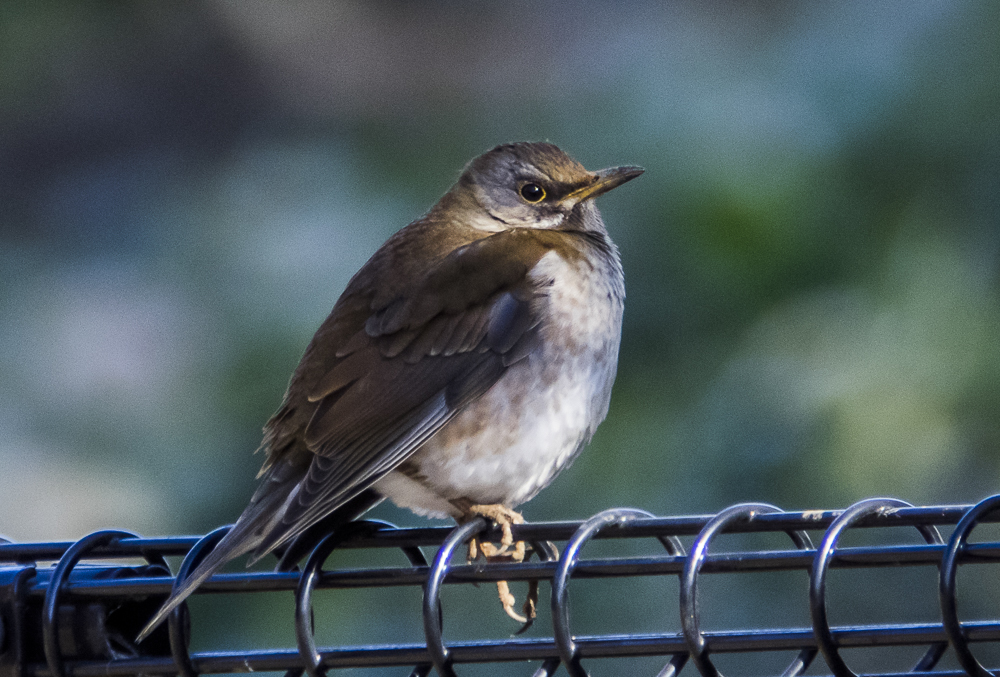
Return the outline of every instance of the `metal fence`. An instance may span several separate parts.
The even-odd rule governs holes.
[[[1000,562],[1000,542],[968,542],[976,524],[1000,521],[1000,495],[971,506],[914,507],[897,499],[870,499],[837,511],[784,512],[767,504],[739,504],[708,516],[660,517],[635,509],[609,509],[583,522],[536,523],[514,526],[515,537],[532,545],[537,561],[469,565],[454,555],[472,536],[500,539],[496,529],[480,519],[455,528],[398,528],[382,521],[362,520],[333,531],[317,543],[302,568],[282,564],[275,572],[215,575],[200,590],[225,594],[273,590],[294,591],[297,647],[271,650],[188,652],[187,609],[183,605],[147,640],[137,647],[132,640],[176,582],[164,557],[185,556],[175,576],[181,579],[225,533],[225,527],[203,537],[144,538],[122,531],[100,531],[73,543],[0,543],[0,676],[77,677],[277,671],[315,676],[342,667],[412,666],[412,675],[454,675],[462,663],[534,661],[520,674],[553,675],[561,664],[570,676],[586,675],[588,661],[601,657],[663,656],[662,677],[683,674],[718,675],[713,655],[797,650],[798,655],[783,675],[823,672],[854,676],[840,651],[854,647],[927,646],[924,655],[908,674],[991,676],[975,657],[975,646],[1000,640],[1000,620],[960,622],[956,599],[956,574],[959,566]],[[421,586],[424,643],[318,648],[312,633],[311,602],[315,588]],[[886,568],[905,566],[936,567],[941,622],[922,624],[873,624],[830,627],[826,603],[828,571],[838,568]],[[552,636],[445,643],[442,636],[441,586],[499,581],[550,581]],[[576,635],[572,627],[567,597],[574,579],[645,576],[674,577],[679,581],[680,632],[634,635]],[[712,632],[702,629],[698,590],[704,574],[745,574],[790,570],[808,571],[810,626]],[[337,548],[397,548],[406,555],[408,566],[359,570],[323,570],[324,560]],[[651,539],[662,543],[662,554],[637,557],[583,558],[580,551],[590,539]],[[710,553],[718,533],[773,532],[789,536],[789,549]],[[912,545],[837,546],[847,528],[902,528],[920,537]],[[956,669],[940,669],[941,660],[949,651]],[[946,542],[937,528],[954,526]],[[124,565],[120,561],[138,558],[146,564]],[[292,547],[309,553],[306,543]],[[429,560],[423,549],[436,553]]]

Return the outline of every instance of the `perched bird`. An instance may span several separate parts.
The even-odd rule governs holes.
[[[578,455],[606,415],[617,365],[625,291],[621,262],[592,199],[641,174],[642,168],[625,166],[591,172],[549,143],[512,143],[497,147],[469,162],[455,185],[427,213],[392,236],[355,275],[308,346],[290,381],[280,409],[266,424],[262,446],[267,452],[259,487],[234,527],[163,605],[140,637],[147,635],[166,615],[227,561],[252,551],[255,560],[286,544],[331,514],[350,520],[384,497],[419,514],[466,520],[481,514],[504,528],[504,549],[482,549],[487,555],[501,553],[512,544],[510,524],[523,521],[513,509],[533,497]]]

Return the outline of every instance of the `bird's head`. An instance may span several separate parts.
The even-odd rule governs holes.
[[[489,231],[498,231],[516,227],[550,229],[567,228],[572,221],[574,228],[603,228],[599,218],[590,218],[589,201],[641,174],[645,170],[632,166],[615,167],[595,172],[589,171],[553,144],[521,142],[501,145],[474,159],[468,164],[459,180],[449,193],[453,207],[467,211],[466,221],[477,228]],[[569,219],[576,209],[579,218]]]

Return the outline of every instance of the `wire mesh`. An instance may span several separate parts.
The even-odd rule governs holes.
[[[791,677],[806,674],[856,675],[845,654],[858,647],[925,647],[911,670],[865,674],[992,675],[976,655],[985,644],[1000,642],[1000,620],[962,621],[959,614],[957,570],[966,565],[1000,562],[1000,542],[969,542],[970,533],[981,523],[1000,521],[1000,494],[974,505],[914,507],[894,498],[867,499],[842,510],[786,512],[765,503],[737,504],[712,515],[661,517],[627,507],[607,510],[584,521],[514,525],[515,538],[529,543],[538,560],[466,564],[460,553],[471,538],[499,540],[498,530],[481,518],[457,527],[398,528],[384,521],[362,520],[339,526],[314,543],[293,546],[311,554],[300,568],[283,561],[275,571],[216,574],[198,592],[225,595],[284,590],[294,595],[295,646],[274,649],[189,651],[190,620],[186,603],[142,644],[132,640],[170,591],[225,534],[226,526],[203,537],[144,538],[124,531],[100,531],[74,542],[0,543],[0,675],[44,677],[222,673],[283,670],[289,677],[325,675],[331,668],[405,666],[411,675],[456,676],[462,663],[530,663],[516,674],[553,675],[560,667],[574,677],[590,674],[588,665],[601,658],[660,656],[660,677],[682,674],[719,675],[718,658],[784,651],[795,657],[782,674]],[[313,592],[320,588],[420,587],[423,591],[422,622],[424,641],[353,646],[317,646],[312,611]],[[447,641],[442,630],[446,612],[441,603],[441,587],[502,581],[549,581],[551,636]],[[574,634],[568,597],[574,581],[659,576],[677,581],[680,630],[637,634]],[[926,567],[935,570],[940,616],[938,622],[831,624],[827,611],[830,570],[877,569],[895,575],[906,567]],[[809,625],[707,631],[698,589],[711,574],[736,574],[741,584],[751,576],[776,571],[807,572],[810,584],[801,601],[809,611]],[[406,565],[357,569],[323,569],[335,549],[401,549]],[[711,552],[717,535],[770,533],[787,536],[787,548]],[[605,539],[620,546],[633,539],[656,539],[662,549],[652,554],[585,558],[582,553],[588,542]],[[910,541],[846,547],[840,541],[846,531],[874,527],[906,532]],[[166,557],[184,557],[177,573],[171,573]],[[952,528],[946,540],[938,530]],[[955,667],[942,667],[945,655]],[[392,608],[373,611],[391,615]]]

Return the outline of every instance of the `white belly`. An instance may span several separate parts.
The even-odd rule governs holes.
[[[461,515],[449,501],[462,499],[481,504],[502,504],[512,508],[530,499],[576,457],[606,415],[617,364],[624,288],[608,272],[573,268],[552,251],[541,260],[531,274],[551,284],[538,302],[543,304],[540,346],[525,359],[513,365],[491,389],[461,412],[426,443],[406,462],[407,474],[395,470],[373,486],[395,503],[419,513],[436,516]]]

